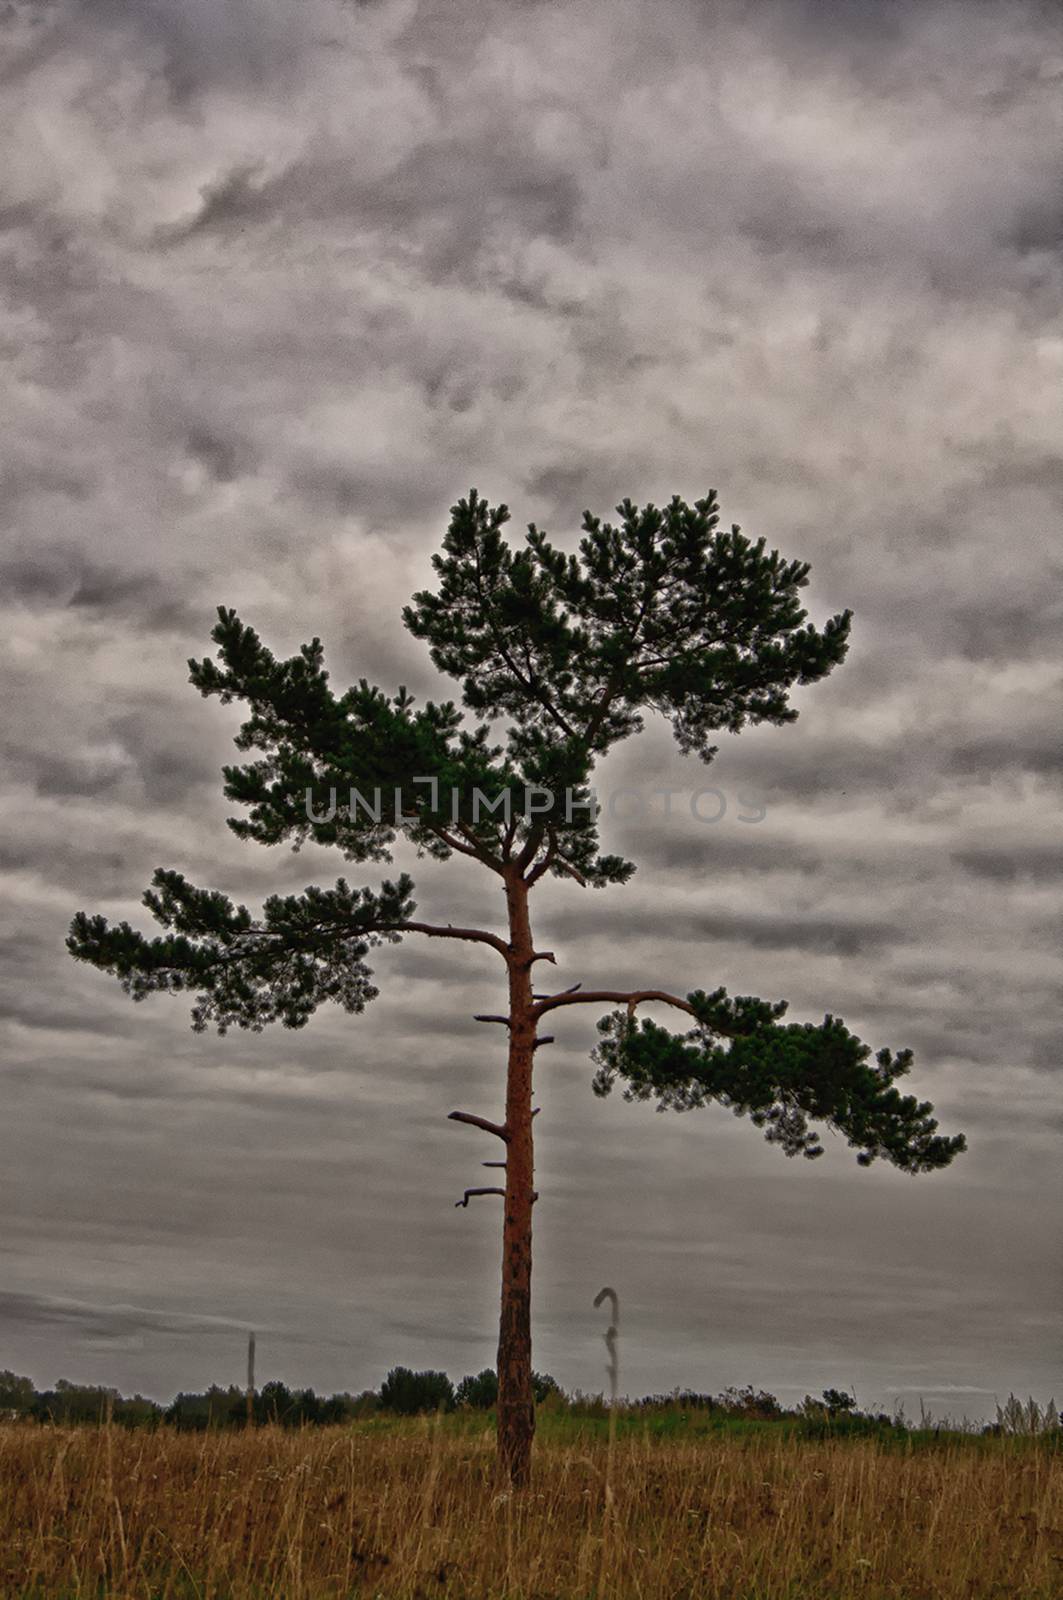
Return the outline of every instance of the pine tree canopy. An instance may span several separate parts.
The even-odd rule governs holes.
[[[221,606],[212,635],[218,658],[190,662],[191,681],[202,694],[247,707],[235,746],[250,759],[224,768],[224,794],[245,810],[228,824],[238,836],[258,842],[333,845],[348,862],[389,862],[400,835],[439,861],[461,855],[529,888],[548,872],[589,887],[625,882],[635,865],[599,849],[598,821],[588,800],[595,762],[657,712],[669,722],[681,751],[711,762],[713,733],[796,719],[788,691],[823,678],[846,656],[851,613],[842,611],[817,630],[799,603],[809,568],[720,525],[715,493],[688,505],[676,497],[664,508],[621,502],[616,526],[586,513],[577,554],[563,554],[532,524],[520,549],[505,541],[506,506],[491,507],[473,491],[456,505],[435,566],[438,587],[416,593],[402,618],[439,670],[460,684],[461,702],[416,704],[403,685],[392,696],[363,680],[340,695],[331,688],[319,638],[280,661],[233,611]],[[936,1136],[930,1106],[900,1096],[892,1082],[908,1070],[911,1052],[871,1051],[829,1015],[820,1026],[779,1023],[785,1007],[716,991],[711,994],[569,994],[536,1002],[536,1018],[557,1005],[602,1000],[626,1004],[599,1023],[597,1093],[624,1078],[626,1096],[681,1110],[715,1100],[747,1115],[788,1153],[819,1154],[810,1115],[846,1135],[863,1165],[880,1156],[913,1173],[946,1164],[965,1142]],[[411,932],[483,943],[509,960],[511,945],[501,933],[414,921],[413,881],[405,874],[376,888],[308,888],[302,896],[271,896],[258,919],[220,893],[195,888],[178,872],[158,868],[143,903],[165,931],[159,938],[81,911],[66,941],[71,954],[114,975],[135,1000],[155,991],[190,993],[194,1027],[301,1027],[325,999],[358,1013],[377,994],[366,958],[372,948]],[[681,1037],[633,1013],[654,998],[692,1014],[696,1027]],[[512,811],[491,807],[504,792],[513,796]]]
[[[512,718],[507,747],[514,762],[537,764],[549,753],[582,766],[643,726],[643,712],[656,709],[669,720],[681,749],[709,760],[716,752],[708,741],[713,730],[739,731],[747,722],[787,723],[797,717],[785,698],[788,688],[822,679],[846,654],[851,612],[835,615],[819,633],[799,605],[798,592],[807,582],[809,568],[745,538],[737,526],[721,532],[715,492],[689,507],[676,496],[665,509],[621,502],[619,527],[585,513],[578,555],[563,555],[531,524],[524,549],[514,553],[500,531],[510,517],[505,504],[492,509],[474,491],[454,508],[442,552],[432,559],[440,580],[437,592],[420,591],[402,615],[410,632],[428,642],[434,665],[462,683],[464,704],[474,713]]]
[[[746,997],[729,998],[722,988],[707,996],[699,991],[686,997],[698,1024],[681,1038],[648,1019],[633,1018],[625,1011],[613,1012],[597,1024],[601,1038],[593,1054],[598,1067],[593,1084],[596,1094],[607,1095],[619,1077],[627,1081],[622,1097],[630,1101],[657,1098],[657,1109],[684,1111],[715,1101],[746,1116],[789,1156],[817,1157],[824,1152],[817,1133],[809,1128],[808,1116],[819,1118],[858,1149],[857,1162],[866,1167],[878,1156],[911,1173],[943,1167],[965,1148],[964,1136],[940,1137],[930,1104],[899,1093],[893,1082],[910,1071],[912,1051],[880,1050],[870,1065],[870,1048],[848,1031],[840,1019],[827,1015],[821,1025],[778,1023],[788,1006]]]

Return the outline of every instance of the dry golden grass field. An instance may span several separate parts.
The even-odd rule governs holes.
[[[495,1486],[490,1426],[480,1417],[473,1426],[420,1418],[402,1424],[202,1434],[0,1424],[0,1592],[5,1600],[28,1596],[122,1600],[329,1600],[335,1596],[455,1598],[674,1600],[696,1596],[724,1600],[1042,1600],[1063,1596],[1063,1454],[1029,1440],[963,1439],[888,1447],[871,1440],[803,1441],[781,1432],[657,1439],[635,1433],[617,1438],[607,1493],[608,1448],[600,1432],[541,1428],[532,1488],[523,1495],[501,1494]]]

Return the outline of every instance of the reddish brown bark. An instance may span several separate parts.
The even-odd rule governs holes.
[[[507,1148],[503,1236],[501,1307],[498,1352],[498,1461],[501,1475],[516,1488],[529,1480],[535,1419],[532,1385],[530,1301],[534,1163],[532,1122],[532,1073],[536,1024],[531,977],[534,954],[528,917],[528,887],[518,869],[510,869],[505,876],[510,938],[508,957],[510,1029],[505,1121]]]
[[[549,1043],[549,1037],[535,1038],[540,1017],[557,1006],[624,1000],[632,1012],[642,1002],[656,1000],[692,1010],[688,1002],[660,991],[579,991],[579,985],[558,995],[534,998],[531,971],[536,960],[554,961],[552,953],[534,951],[529,919],[528,892],[542,874],[542,864],[525,875],[534,853],[530,847],[501,868],[506,893],[509,940],[467,929],[431,929],[421,924],[421,931],[448,933],[457,938],[479,938],[496,946],[506,959],[509,985],[508,1015],[480,1014],[476,1020],[508,1025],[509,1037],[505,1121],[499,1124],[471,1112],[451,1111],[450,1118],[494,1134],[506,1143],[506,1160],[483,1165],[506,1168],[506,1189],[483,1187],[468,1188],[457,1206],[467,1206],[471,1197],[492,1194],[504,1197],[500,1319],[498,1349],[497,1458],[501,1481],[518,1488],[529,1483],[535,1425],[531,1341],[532,1208],[535,1201],[532,1088],[534,1054],[537,1043]]]

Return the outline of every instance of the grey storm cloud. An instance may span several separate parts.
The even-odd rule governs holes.
[[[1063,875],[1063,845],[1054,847],[1050,846],[1026,845],[1018,841],[1009,849],[987,848],[957,851],[954,860],[964,871],[977,877],[1000,883],[1012,883],[1021,878],[1033,883],[1049,883]]]
[[[133,1333],[161,1333],[169,1336],[186,1337],[233,1326],[222,1319],[185,1316],[129,1305],[95,1305],[62,1298],[0,1292],[0,1315],[6,1325],[17,1327],[21,1324],[32,1330],[43,1325],[74,1330],[98,1340],[122,1339]]]
[[[900,943],[905,936],[902,928],[878,921],[817,916],[793,917],[764,913],[754,915],[719,909],[698,911],[662,908],[656,912],[642,908],[636,922],[639,937],[657,944],[674,942],[679,948],[698,949],[717,943],[733,943],[754,949],[803,951],[852,956],[879,951],[883,946]],[[571,938],[592,934],[602,926],[603,914],[592,906],[570,910],[564,917],[564,932]],[[698,867],[700,853],[691,848],[687,855],[688,870]]]
[[[837,1014],[871,1043],[916,1050],[912,1086],[972,1148],[946,1175],[861,1174],[833,1140],[822,1163],[789,1163],[722,1111],[674,1118],[590,1094],[593,1015],[561,1017],[539,1073],[536,1364],[571,1385],[600,1386],[600,1328],[589,1303],[604,1276],[622,1292],[631,1392],[754,1381],[789,1397],[839,1381],[882,1396],[1051,1392],[1058,1315],[1060,689],[1063,366],[1058,13],[1047,5],[738,3],[473,0],[11,0],[0,16],[5,166],[0,197],[0,635],[5,691],[0,743],[0,1009],[5,1366],[161,1393],[239,1375],[242,1329],[267,1330],[262,1355],[292,1381],[357,1390],[397,1361],[471,1371],[492,1359],[498,1217],[454,1208],[482,1153],[447,1112],[501,1106],[500,1030],[472,1021],[502,1002],[502,967],[493,956],[406,943],[373,957],[381,995],[359,1019],[328,1008],[298,1033],[199,1037],[179,1000],[130,1005],[115,984],[67,959],[62,940],[78,908],[152,927],[139,896],[160,864],[249,904],[351,871],[321,851],[260,850],[232,838],[220,783],[240,717],[189,686],[187,658],[208,655],[216,605],[232,605],[283,655],[318,634],[334,679],[450,695],[398,618],[402,603],[427,581],[451,503],[472,486],[573,549],[583,510],[719,489],[724,519],[811,565],[809,615],[855,610],[851,656],[824,684],[796,691],[797,724],[724,735],[708,769],[682,758],[658,718],[605,764],[598,789],[635,789],[647,802],[606,816],[606,842],[638,863],[631,885],[596,895],[546,881],[535,894],[558,985],[687,984],[788,999],[794,1021]],[[500,926],[504,907],[492,884],[405,854],[424,917]],[[712,826],[690,813],[699,787],[727,799]]]

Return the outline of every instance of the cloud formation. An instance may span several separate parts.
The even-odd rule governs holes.
[[[955,4],[667,3],[278,0],[13,0],[0,19],[6,188],[0,209],[0,336],[7,359],[0,567],[5,694],[0,849],[4,1076],[5,1362],[49,1383],[60,1373],[160,1393],[240,1373],[242,1328],[273,1329],[261,1350],[290,1380],[358,1389],[397,1361],[473,1370],[493,1358],[497,1215],[452,1209],[480,1155],[445,1112],[500,1100],[498,1052],[468,1018],[496,1002],[499,974],[481,958],[405,947],[379,955],[383,994],[362,1020],[320,1015],[303,1035],[199,1039],[164,1001],[137,1008],[61,948],[79,906],[133,918],[154,866],[172,865],[247,902],[338,875],[327,857],[241,847],[227,832],[218,776],[237,718],[188,688],[186,658],[207,653],[215,604],[235,605],[279,652],[320,634],[335,677],[435,693],[440,684],[397,614],[429,569],[451,502],[472,485],[567,543],[588,508],[720,490],[725,518],[812,565],[811,614],[855,609],[851,658],[824,684],[798,694],[799,723],[724,739],[712,769],[693,771],[656,726],[610,760],[606,783],[681,791],[675,811],[610,824],[640,869],[629,887],[593,896],[544,884],[537,909],[566,983],[670,979],[790,1000],[794,1018],[839,1014],[874,1043],[917,1048],[917,1086],[972,1146],[953,1171],[919,1180],[857,1171],[842,1153],[791,1165],[721,1113],[673,1119],[589,1095],[591,1022],[572,1018],[540,1074],[537,1365],[568,1383],[599,1387],[598,1279],[621,1288],[631,1391],[755,1381],[788,1396],[838,1381],[877,1393],[1051,1392],[1057,1323],[1060,936],[1061,300],[1059,149],[1063,56],[1051,7]],[[498,921],[493,885],[415,862],[425,912]],[[763,804],[763,821],[698,824],[682,797],[708,784]],[[181,1317],[218,1330],[193,1353]]]

